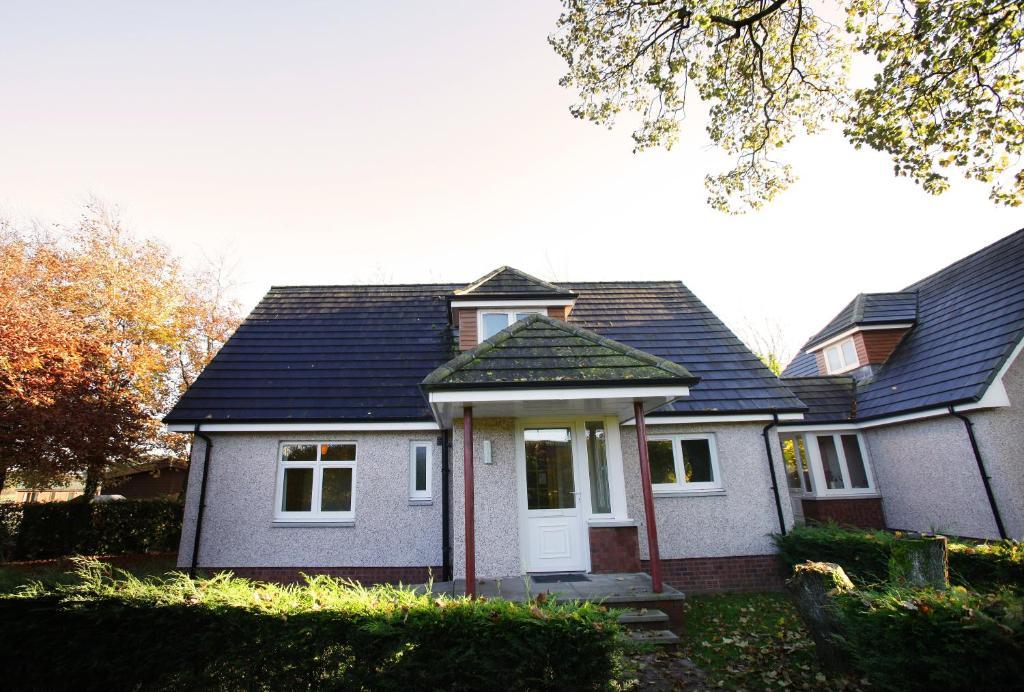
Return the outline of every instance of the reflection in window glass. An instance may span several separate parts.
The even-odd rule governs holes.
[[[282,457],[284,461],[316,461],[317,457],[317,447],[313,444],[292,444],[283,446]]]
[[[714,482],[709,441],[705,439],[680,440],[684,468],[685,482],[690,483],[710,483]]]
[[[528,503],[528,509],[533,510],[574,508],[575,504],[571,435],[568,428],[555,429],[529,429],[524,431]]]
[[[861,452],[856,434],[843,434],[841,438],[847,466],[847,470],[850,481],[851,487],[856,488],[868,488],[869,486],[863,458]]]
[[[315,470],[311,468],[289,468],[284,471],[284,485],[282,510],[290,512],[299,511],[311,511],[312,502],[313,476]],[[314,459],[316,449],[313,445]]]
[[[321,510],[326,512],[331,511],[351,511],[352,505],[352,468],[327,468],[323,469],[321,500]]]
[[[813,487],[812,475],[809,466],[808,456],[805,444],[805,439],[803,435],[797,435],[795,438],[796,450],[800,460],[804,484],[804,490],[808,492],[813,492]]]
[[[493,336],[510,325],[508,315],[504,313],[485,313],[482,318],[483,333],[481,339],[487,339]]]
[[[611,514],[609,482],[608,477],[608,465],[606,451],[606,442],[604,424],[598,421],[586,423],[586,435],[592,508],[594,514]]]
[[[788,484],[790,488],[800,490],[801,486],[800,472],[795,439],[791,437],[781,437],[780,441],[786,472]]]
[[[321,460],[326,461],[355,461],[355,444],[321,444]]]
[[[830,435],[825,436],[818,436],[817,439],[827,488],[832,489],[843,489],[845,486],[843,480],[837,451],[833,437]]]
[[[652,484],[672,484],[677,482],[671,440],[648,440],[648,453]]]

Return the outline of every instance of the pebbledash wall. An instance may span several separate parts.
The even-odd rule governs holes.
[[[441,452],[436,445],[437,431],[410,432],[250,433],[241,434],[209,433],[213,441],[198,567],[208,570],[231,570],[242,576],[283,581],[298,580],[300,572],[329,574],[371,582],[392,581],[423,583],[431,573],[440,579],[442,559],[441,534]],[[354,441],[357,447],[354,526],[295,526],[275,524],[274,515],[279,443],[287,441]],[[186,512],[177,564],[187,568],[191,558],[205,443],[198,438],[193,446]],[[409,496],[410,445],[414,440],[433,443],[432,504],[411,504]]]
[[[780,530],[762,434],[763,423],[705,425],[648,425],[648,434],[714,433],[724,489],[706,494],[687,494],[676,497],[656,496],[655,505],[663,570],[666,582],[690,592],[744,590],[781,587],[783,577],[770,535]],[[508,577],[522,574],[514,433],[514,419],[478,419],[474,421],[474,484],[476,500],[476,568],[478,578]],[[635,427],[620,426],[628,515],[635,521],[643,569],[647,569],[648,552]],[[459,579],[465,575],[462,421],[457,419],[453,427],[452,466],[452,516],[454,572]],[[781,452],[773,434],[773,452],[787,528],[794,522],[781,468]],[[492,441],[492,465],[481,463],[483,439]]]
[[[920,531],[933,531],[974,538],[998,538],[996,526],[963,421],[946,414],[937,418],[870,429],[864,435],[883,502],[888,528]],[[1024,357],[1018,357],[1002,379],[1012,406],[1003,408],[972,411],[965,414],[973,422],[980,451],[990,477],[994,495],[1009,536],[1018,540],[1024,538],[1024,420]]]

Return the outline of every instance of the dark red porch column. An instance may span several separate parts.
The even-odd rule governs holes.
[[[465,541],[466,556],[465,561],[465,577],[466,581],[465,592],[468,597],[475,598],[476,589],[475,568],[475,540],[474,505],[473,448],[473,430],[472,407],[466,406],[464,411],[464,501]]]
[[[634,407],[641,475],[643,489],[647,536],[649,549],[649,559],[653,590],[656,594],[662,592],[662,584],[656,522],[649,462],[646,428],[643,407],[641,401],[635,401]]]

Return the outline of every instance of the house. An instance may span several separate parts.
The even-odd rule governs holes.
[[[759,361],[699,299],[680,282],[549,283],[505,266],[469,284],[273,287],[165,419],[171,430],[195,434],[179,562],[182,567],[231,570],[240,575],[287,582],[302,573],[324,573],[372,582],[464,578],[471,593],[479,579],[538,573],[650,571],[656,592],[665,583],[693,591],[760,588],[781,583],[770,535],[793,524],[778,439],[771,431],[780,421],[801,420],[807,407]]]
[[[809,407],[803,422],[783,421],[779,428],[793,508],[797,517],[907,530],[934,531],[973,538],[1024,538],[1024,358],[1020,357],[1024,332],[1024,229],[1009,236],[901,290],[858,295],[802,347],[801,352],[785,370],[781,380]]]
[[[18,486],[5,489],[0,493],[0,501],[6,501],[23,503],[61,502],[73,499],[82,495],[84,490],[84,486],[81,481],[75,480],[63,485],[40,487]]]
[[[106,495],[119,495],[128,499],[179,498],[184,495],[188,472],[188,463],[172,458],[166,458],[126,467],[113,469],[105,473],[101,492]]]

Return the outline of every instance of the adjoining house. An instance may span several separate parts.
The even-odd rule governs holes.
[[[164,458],[128,467],[113,469],[104,474],[102,489],[103,495],[118,495],[128,499],[179,498],[184,496],[188,473],[188,463],[174,458]]]
[[[171,430],[196,433],[179,564],[285,581],[303,573],[326,573],[371,581],[423,582],[429,578],[498,578],[545,572],[657,572],[669,583],[694,591],[765,586],[779,581],[771,534],[793,524],[777,438],[769,432],[778,420],[800,420],[806,406],[759,361],[701,301],[680,282],[548,283],[505,266],[470,284],[273,287],[166,418]]]
[[[943,532],[972,538],[1024,538],[1024,358],[1020,357],[1024,327],[1024,230],[1011,235],[895,293],[860,294],[806,344],[782,375],[782,380],[809,408],[802,423],[783,422],[780,431],[793,507],[798,517],[897,529]]]

